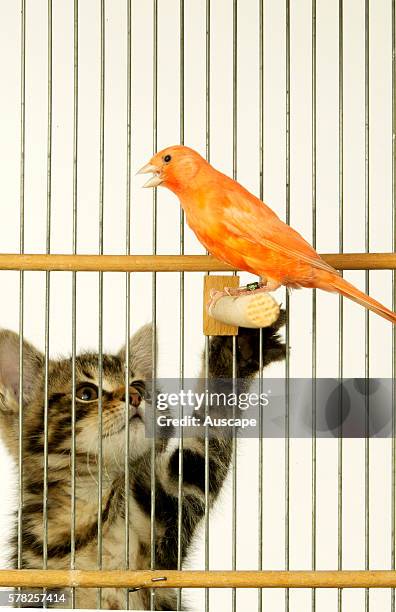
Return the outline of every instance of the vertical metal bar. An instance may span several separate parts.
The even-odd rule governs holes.
[[[130,310],[131,304],[130,281],[130,273],[125,273],[125,289],[126,293],[125,314],[125,445],[124,468],[124,484],[125,494],[124,501],[125,523],[125,569],[129,570],[130,564],[130,543],[129,539],[130,505],[129,480],[130,476],[129,464],[130,444],[129,408],[130,398],[129,392],[130,380]],[[132,9],[131,0],[126,0],[127,10],[127,113],[127,146],[126,169],[126,197],[125,238],[126,242],[125,247],[126,255],[130,255],[131,247],[131,136],[132,104],[131,98],[132,92],[131,88],[132,82]],[[129,609],[129,590],[126,588],[126,609]]]
[[[205,119],[206,122],[205,129],[206,142],[205,143],[207,161],[210,161],[210,137],[211,119],[210,115],[211,107],[210,95],[211,91],[211,81],[210,77],[211,63],[211,0],[206,0],[206,22],[205,45],[206,60],[205,73],[205,110],[206,114]],[[207,424],[205,428],[205,513],[204,518],[205,540],[205,571],[209,570],[210,562],[210,510],[209,506],[210,500],[209,491],[210,493],[209,472],[209,428]],[[209,377],[209,337],[205,336],[204,364],[205,374],[205,380],[207,381]],[[210,602],[210,591],[207,587],[205,590],[205,612],[209,612]],[[205,417],[208,417],[208,403],[205,401]]]
[[[317,343],[317,313],[316,290],[313,288],[312,297],[312,481],[311,485],[312,495],[312,520],[311,524],[312,538],[311,564],[312,570],[316,570],[316,565],[317,539],[316,535],[317,489],[317,466],[316,411]],[[312,99],[312,207],[312,244],[316,250],[317,236],[317,212],[316,171],[317,156],[316,151],[317,142],[316,135],[317,108],[316,101],[317,88],[316,73],[317,66],[316,61],[317,57],[316,36],[317,32],[316,25],[316,0],[312,0],[312,72],[311,77]],[[316,611],[316,590],[312,588],[312,597],[311,604],[312,612]]]
[[[102,569],[102,555],[103,551],[102,542],[103,531],[102,530],[102,508],[103,486],[103,459],[102,455],[103,413],[103,279],[103,272],[99,272],[99,298],[98,353],[98,384],[99,388],[98,405],[98,501],[98,521],[97,563],[98,569]],[[101,0],[100,5],[100,127],[100,144],[99,193],[99,216],[98,239],[99,255],[103,255],[104,217],[104,124],[105,102],[105,0]],[[100,610],[102,606],[102,591],[99,587],[97,591],[97,606]]]
[[[22,570],[23,564],[22,536],[23,530],[23,415],[23,347],[24,325],[24,272],[20,270],[19,277],[19,402],[18,425],[18,506],[17,529],[17,568]],[[19,253],[24,254],[24,237],[25,183],[25,78],[26,56],[26,0],[21,0],[21,41],[20,76],[21,80],[20,91],[20,212],[20,220]]]
[[[179,425],[178,440],[179,447],[178,456],[178,537],[177,566],[178,570],[182,570],[182,530],[183,508],[183,428]],[[180,40],[179,44],[180,48],[180,116],[179,120],[180,128],[180,144],[184,145],[184,8],[184,0],[180,0]],[[183,387],[184,379],[184,272],[180,272],[179,279],[179,305],[180,311],[179,334],[179,376],[181,389]],[[180,207],[180,216],[179,225],[180,229],[179,244],[179,251],[180,255],[184,255],[184,211]],[[182,589],[178,589],[177,594],[177,610],[182,610]],[[179,406],[179,418],[183,418],[183,408],[181,404]]]
[[[44,391],[44,410],[43,419],[44,423],[43,464],[43,569],[47,569],[48,555],[48,395],[49,373],[49,337],[50,315],[50,272],[47,270],[45,284],[45,357],[44,366],[45,370]],[[47,25],[48,29],[47,46],[48,76],[47,74],[47,103],[48,107],[47,114],[47,189],[46,222],[46,253],[50,254],[51,213],[52,161],[52,0],[48,0],[47,9]],[[44,601],[42,606],[46,607],[46,602]]]
[[[43,449],[44,453],[43,460],[44,479],[43,488],[43,569],[47,569],[48,557],[48,408],[49,360],[50,307],[50,272],[46,271],[45,294],[45,373],[44,396],[44,445]],[[52,179],[52,0],[48,0],[48,47],[47,51],[48,57],[48,66],[47,89],[48,97],[47,101],[48,107],[47,134],[47,202],[46,225],[46,253],[49,254],[51,249],[51,221]]]
[[[207,162],[210,162],[210,142],[211,120],[211,98],[210,100],[211,92],[211,0],[206,0],[206,21],[205,44],[205,150]]]
[[[392,476],[391,495],[391,569],[395,571],[396,563],[396,544],[395,540],[396,533],[395,529],[396,515],[396,328],[394,325],[392,328],[392,459],[391,472]],[[396,5],[395,0],[391,0],[392,32],[392,141],[392,235],[393,251],[396,252]],[[392,310],[396,310],[396,272],[392,271]],[[391,589],[391,612],[395,612],[395,589]]]
[[[340,394],[339,395],[339,413],[338,418],[339,424],[338,451],[338,563],[338,570],[342,570],[343,562],[343,431],[342,427],[343,417],[343,398],[342,391],[343,369],[343,298],[340,294],[339,299],[339,327],[338,340],[339,364],[338,373]],[[343,0],[339,0],[338,49],[339,76],[338,109],[339,149],[338,186],[339,192],[339,251],[343,253],[344,247],[344,220],[343,165]],[[338,589],[338,612],[342,612],[342,589]]]
[[[76,357],[77,295],[77,279],[76,272],[72,272],[72,389],[71,422],[72,429],[71,436],[71,514],[70,518],[71,530],[70,568],[74,571],[76,564],[75,528],[76,526]],[[73,254],[77,254],[77,213],[78,177],[78,8],[79,10],[78,0],[74,0],[74,63],[73,86],[73,213],[73,227],[72,248]],[[75,588],[71,588],[71,606],[73,610],[76,606],[76,593]]]
[[[259,0],[259,197],[263,201],[264,193],[264,93],[264,0]],[[264,493],[263,484],[263,418],[262,409],[259,410],[259,430],[258,485],[258,569],[263,570],[263,497]],[[261,397],[263,386],[263,339],[262,328],[259,332],[259,396]],[[262,612],[263,594],[263,589],[258,589],[258,612]]]
[[[237,179],[237,162],[238,130],[238,95],[237,91],[238,85],[238,57],[237,53],[238,39],[238,0],[233,0],[233,178]],[[237,557],[237,444],[236,429],[233,427],[232,450],[232,569],[236,571]],[[237,374],[237,362],[236,351],[237,345],[236,340],[236,336],[233,336],[233,366],[232,370],[233,386],[235,386]],[[232,611],[236,612],[236,588],[232,588]],[[233,412],[235,416],[235,406],[233,406]]]
[[[209,571],[210,551],[209,541],[210,533],[210,510],[209,506],[210,502],[210,484],[209,477],[210,479],[209,466],[209,427],[207,424],[205,427],[205,513],[204,518],[205,540],[205,570]],[[205,383],[206,385],[209,378],[209,337],[205,336],[205,341],[204,368]],[[205,612],[209,612],[210,602],[210,589],[205,587]],[[205,418],[207,418],[209,411],[209,406],[207,400],[205,402]]]
[[[232,447],[232,570],[235,571],[237,562],[237,441],[235,428],[233,428]],[[233,342],[232,346],[233,352],[232,368],[233,390],[234,394],[236,391],[237,363],[236,350],[237,344],[236,342],[237,336],[232,337]],[[237,596],[236,588],[232,588],[232,611],[236,612],[236,594]],[[233,406],[233,419],[236,412],[235,406]]]
[[[289,401],[290,357],[290,311],[289,313],[290,301],[288,292],[286,288],[286,331],[285,335],[286,351],[286,355],[285,374],[286,378],[285,399],[285,569],[289,570],[290,561],[289,552],[290,508],[290,434]],[[286,150],[286,222],[290,223],[290,0],[286,0],[286,75]],[[288,612],[289,608],[289,600],[290,596],[289,589],[285,589],[285,610]]]
[[[153,115],[153,152],[157,152],[157,144],[158,96],[158,0],[153,0],[153,107],[152,111]],[[156,530],[155,526],[156,506],[156,477],[155,462],[156,458],[155,413],[153,409],[153,434],[151,450],[151,531],[150,535],[151,545],[151,569],[154,570],[156,566]],[[153,359],[153,398],[154,396],[154,388],[157,371],[157,350],[156,343],[157,307],[157,281],[156,272],[152,272],[152,310],[153,332],[153,343],[152,347]],[[152,253],[156,255],[157,249],[157,189],[153,190],[153,204],[152,209],[153,215],[152,238]],[[155,589],[151,589],[150,596],[151,604],[151,608],[155,610]]]
[[[238,0],[233,0],[233,36],[232,41],[233,83],[233,117],[232,124],[233,136],[232,140],[233,144],[233,155],[232,159],[233,167],[233,178],[237,179],[237,164],[238,126],[237,122],[238,118],[238,94],[237,90],[238,84],[238,13]]]
[[[365,397],[365,506],[365,569],[369,570],[370,556],[370,519],[369,512],[370,490],[370,456],[369,423],[369,391],[368,387],[369,383],[370,367],[370,342],[369,311],[365,309],[365,378],[366,382]],[[370,88],[369,39],[369,0],[365,0],[365,250],[369,253],[370,241],[370,192],[369,160],[370,154],[369,129],[369,120],[370,106],[369,102]],[[368,612],[370,606],[369,593],[369,589],[365,589],[365,610]],[[369,270],[365,271],[365,292],[369,294]]]
[[[232,52],[233,72],[232,70],[233,78],[233,114],[232,125],[233,135],[232,139],[233,145],[233,155],[232,159],[233,167],[233,178],[237,179],[237,152],[238,126],[237,122],[238,116],[238,94],[237,90],[238,84],[238,13],[238,0],[233,0],[233,25]]]

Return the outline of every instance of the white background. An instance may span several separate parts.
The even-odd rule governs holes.
[[[127,53],[126,0],[106,1],[105,70],[104,252],[108,254],[125,253],[127,98]],[[338,64],[338,1],[317,0],[317,248],[321,253],[339,251]],[[391,26],[391,0],[370,2],[370,251],[392,251]],[[42,0],[26,0],[26,113],[25,252],[38,253],[45,251],[47,191],[47,3]],[[79,10],[78,253],[98,253],[100,84],[100,2],[82,0]],[[344,250],[358,253],[365,249],[364,1],[344,0]],[[55,253],[72,252],[73,76],[73,2],[53,1],[53,113],[51,250]],[[20,2],[3,0],[0,4],[0,56],[2,92],[0,98],[0,167],[1,203],[0,252],[19,251],[20,145]],[[133,19],[132,84],[132,253],[152,253],[152,194],[134,174],[152,155],[153,10],[150,1],[136,0],[132,2]],[[291,30],[291,224],[307,238],[312,240],[311,65],[311,2],[291,2],[290,26]],[[264,199],[285,219],[285,83],[285,2],[264,0]],[[259,0],[242,0],[238,12],[238,179],[253,192],[259,194]],[[230,175],[232,166],[232,0],[216,0],[211,3],[211,99],[210,151],[212,164]],[[158,149],[180,142],[179,72],[179,1],[158,0]],[[205,155],[205,1],[185,0],[185,142]],[[365,440],[344,441],[343,490],[343,567],[364,570],[365,488]],[[311,440],[290,440],[290,569],[311,569]],[[391,442],[385,439],[370,442],[370,568],[391,568]],[[264,446],[264,569],[284,569],[285,513],[284,440],[268,440]],[[317,569],[337,569],[337,440],[317,441]],[[257,569],[258,441],[241,442],[238,455],[237,568]],[[177,377],[179,369],[179,274],[158,274],[159,375]],[[293,376],[312,375],[312,292],[305,290],[291,294],[290,371]],[[338,298],[322,292],[317,298],[317,376],[338,376],[339,363]],[[50,349],[53,355],[71,352],[71,274],[54,272],[51,276]],[[186,274],[185,315],[185,375],[196,376],[204,340],[201,330],[202,302],[202,274]],[[104,274],[104,344],[107,351],[117,350],[125,339],[125,274]],[[98,274],[78,274],[77,340],[79,349],[98,346]],[[344,376],[365,376],[365,311],[349,301],[344,308]],[[228,482],[211,519],[210,567],[231,569],[231,486]],[[45,281],[43,273],[26,273],[25,278],[25,336],[43,349]],[[172,193],[158,190],[158,254],[179,253],[179,205]],[[370,314],[370,374],[376,377],[392,375],[392,325]],[[18,330],[19,273],[1,271],[0,326]],[[0,448],[2,557],[6,556],[15,479],[6,452]],[[134,329],[151,319],[151,274],[135,274],[132,279],[131,315]],[[379,271],[370,274],[370,293],[390,307],[392,301],[391,272]],[[311,608],[310,590],[290,592],[290,610],[301,612]],[[343,591],[344,611],[364,610],[364,591]],[[284,591],[264,591],[264,608],[276,612],[284,609]],[[186,567],[203,568],[203,533],[199,532]],[[318,611],[336,610],[337,592],[329,590],[317,592]],[[390,611],[390,592],[371,591],[371,610]],[[229,591],[211,592],[212,610],[228,610],[232,599]],[[257,591],[238,591],[238,610],[256,608]],[[205,252],[187,228],[185,253]],[[345,276],[364,289],[364,272],[346,272]],[[188,593],[197,611],[203,607],[203,593]],[[284,376],[284,364],[268,370],[268,375]],[[279,300],[284,302],[284,291],[278,291]]]

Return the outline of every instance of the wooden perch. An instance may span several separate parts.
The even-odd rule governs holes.
[[[0,570],[0,587],[38,587],[59,588],[63,587],[140,588],[302,588],[396,588],[396,572],[388,570],[350,571],[249,571],[166,571],[86,570]]]
[[[152,271],[163,272],[186,271],[232,271],[233,268],[211,256],[199,255],[98,255],[43,254],[0,254],[0,270],[53,271],[93,271],[116,272],[147,272]],[[396,253],[347,253],[343,254],[322,254],[323,259],[335,268],[341,270],[361,270],[396,269]]]

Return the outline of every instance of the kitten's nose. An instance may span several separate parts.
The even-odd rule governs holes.
[[[137,408],[140,404],[142,400],[141,396],[136,390],[134,387],[130,387],[129,390],[129,404]],[[120,399],[125,402],[126,400],[126,396],[125,389],[124,389]]]

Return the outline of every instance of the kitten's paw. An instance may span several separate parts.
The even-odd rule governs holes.
[[[237,339],[238,345],[238,371],[240,377],[244,377],[251,376],[258,372],[260,367],[260,330],[256,329],[240,328]],[[286,355],[286,349],[285,345],[282,341],[278,331],[285,323],[285,311],[281,310],[278,320],[272,326],[261,329],[262,339],[262,364],[264,367],[273,362],[280,361],[284,359]]]
[[[236,337],[237,355],[237,375],[242,378],[252,376],[259,371],[260,363],[260,329],[243,328],[240,326],[238,336]],[[210,343],[209,358],[209,365],[211,376],[220,377],[232,377],[233,345],[233,336],[218,336],[212,338]],[[261,330],[262,336],[262,365],[266,366],[273,362],[284,360],[286,352],[285,345],[281,340],[278,330],[284,325],[286,320],[285,311],[281,310],[278,320],[271,326]]]

